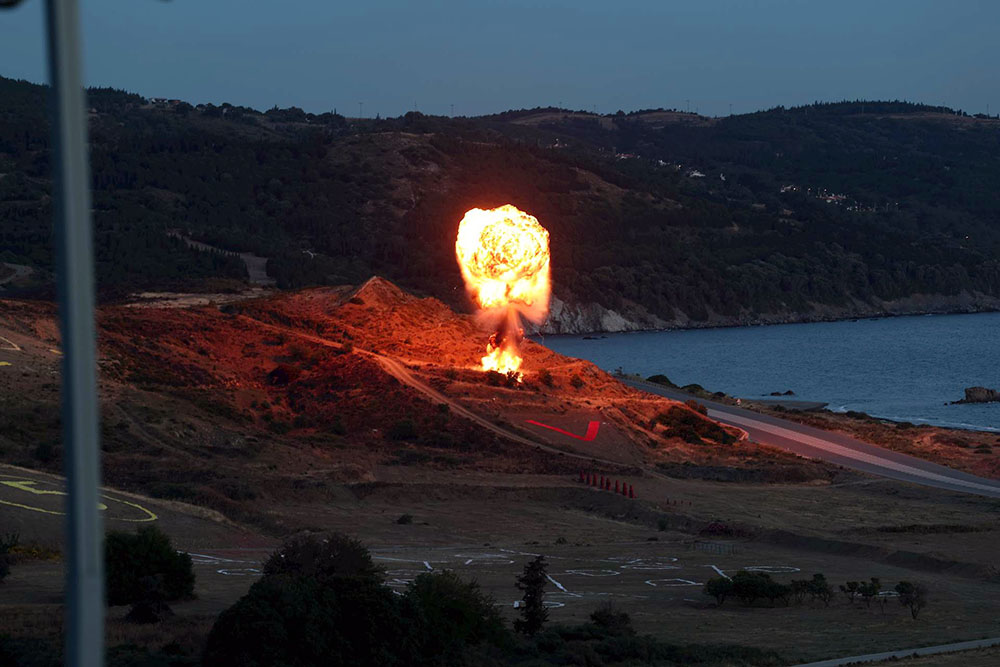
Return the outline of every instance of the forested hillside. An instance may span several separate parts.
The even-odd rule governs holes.
[[[809,315],[817,304],[833,310],[920,295],[971,296],[977,307],[992,307],[1000,293],[1000,120],[900,102],[860,102],[809,106],[715,119],[662,110],[603,116],[540,108],[477,118],[450,119],[411,113],[396,119],[356,119],[277,108],[266,112],[228,105],[155,104],[119,90],[89,90],[93,180],[100,290],[109,299],[139,288],[199,289],[247,276],[239,259],[191,250],[169,230],[226,249],[268,256],[268,272],[283,287],[358,282],[375,273],[460,306],[464,298],[452,248],[458,222],[466,209],[512,203],[536,215],[551,232],[555,294],[569,304],[595,304],[622,312],[639,324],[753,320],[762,314]],[[0,78],[0,261],[51,269],[50,145],[45,87]]]

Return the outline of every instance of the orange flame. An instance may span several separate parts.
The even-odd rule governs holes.
[[[508,204],[495,209],[473,209],[467,212],[459,226],[456,248],[457,257],[467,289],[486,314],[486,319],[497,319],[499,337],[495,335],[487,346],[487,354],[482,360],[483,369],[504,373],[517,372],[523,362],[517,350],[522,334],[518,322],[519,315],[540,323],[547,313],[550,293],[549,233],[534,217]]]
[[[517,354],[516,349],[505,348],[503,345],[497,346],[487,343],[487,354],[481,359],[483,371],[495,371],[504,375],[511,373],[516,373],[519,381],[522,376],[519,371],[523,359]]]

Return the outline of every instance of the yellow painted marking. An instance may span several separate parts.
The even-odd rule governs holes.
[[[56,515],[63,515],[65,512],[49,510],[13,502],[2,500],[0,500],[0,504],[11,506],[33,511]]]
[[[50,352],[57,355],[61,355],[62,354],[60,350],[54,349],[49,349]]]
[[[56,495],[63,496],[67,495],[65,492],[35,488],[36,481],[31,480],[19,480],[15,481],[6,481],[0,482],[1,484],[39,495]],[[103,503],[98,503],[99,510],[103,511],[107,510],[107,506]]]
[[[0,361],[0,367],[5,366],[9,366],[13,365],[9,362],[5,361]]]
[[[66,492],[35,488],[36,481],[27,479],[16,479],[12,481],[0,481],[0,484],[37,495],[55,495],[66,496]],[[105,495],[101,495],[103,499],[129,506],[139,510],[144,513],[145,517],[136,519],[130,518],[116,518],[111,519],[128,522],[145,522],[154,521],[159,518],[156,514],[139,504]],[[46,509],[0,499],[0,504],[16,507],[48,514],[61,515],[65,512]],[[109,507],[104,503],[98,502],[98,509],[105,512]]]

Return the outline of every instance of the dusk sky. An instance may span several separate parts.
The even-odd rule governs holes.
[[[332,110],[354,117],[364,101],[364,115],[399,115],[415,107],[426,113],[468,115],[547,105],[609,112],[655,107],[686,108],[710,115],[746,112],[774,106],[846,99],[903,99],[960,108],[970,112],[1000,111],[997,29],[1000,24],[1000,4],[994,0],[843,0],[836,2],[765,0],[493,2],[340,2],[295,0],[263,3],[232,0],[83,0],[86,83],[122,88],[148,96],[179,98],[192,102],[227,102],[259,108],[298,106],[315,113]],[[47,80],[42,0],[26,0],[15,10],[0,11],[0,75],[41,82]]]

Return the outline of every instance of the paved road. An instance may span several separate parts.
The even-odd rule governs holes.
[[[936,655],[991,647],[1000,645],[1000,638],[990,638],[935,646],[847,657],[801,664],[800,667],[836,667],[861,663],[886,662],[917,656]]]
[[[808,458],[819,459],[867,473],[898,480],[949,490],[996,498],[1000,498],[1000,482],[978,477],[854,439],[848,436],[823,430],[724,404],[698,398],[708,409],[708,415],[721,422],[743,428],[755,442],[780,448]],[[692,396],[683,392],[640,380],[622,379],[624,383],[638,389],[677,400],[690,400]]]

